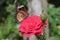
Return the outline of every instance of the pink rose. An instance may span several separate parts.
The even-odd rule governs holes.
[[[34,34],[37,35],[42,35],[44,28],[43,26],[44,24],[41,19],[40,16],[34,15],[33,16],[29,16],[27,19],[23,20],[18,29],[24,36],[29,37]],[[47,23],[47,22],[46,21],[46,23]]]

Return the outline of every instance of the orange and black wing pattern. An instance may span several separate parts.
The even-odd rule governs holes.
[[[25,5],[19,4],[17,4],[16,8],[16,12],[15,16],[17,21],[20,22],[21,22],[26,18],[29,16],[27,9],[23,6]]]

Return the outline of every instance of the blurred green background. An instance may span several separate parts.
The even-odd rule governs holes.
[[[21,34],[18,32],[17,28],[18,24],[16,23],[15,19],[14,15],[15,17],[16,10],[14,2],[14,0],[0,0],[0,40],[7,40],[5,39],[10,40],[22,40]],[[48,0],[48,12],[49,26],[49,36],[50,34],[49,40],[60,40],[59,37],[60,39],[60,1],[58,0],[53,1],[55,0]],[[26,7],[27,5],[27,4],[26,0],[20,0]],[[42,39],[40,40],[45,40],[46,39]],[[40,39],[40,37],[38,38]]]

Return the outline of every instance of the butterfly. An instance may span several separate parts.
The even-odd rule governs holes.
[[[17,21],[20,22],[21,22],[26,18],[29,16],[27,9],[24,7],[24,5],[18,3],[18,5],[16,7],[16,12],[15,16]]]

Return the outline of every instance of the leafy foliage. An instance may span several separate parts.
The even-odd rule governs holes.
[[[49,24],[50,28],[49,26],[50,30],[50,35],[60,35],[59,33],[60,31],[60,27],[59,29],[60,25],[60,6],[59,8],[55,8],[54,5],[49,4],[48,9],[48,17],[50,25]],[[57,32],[57,30],[58,30],[58,31]]]

